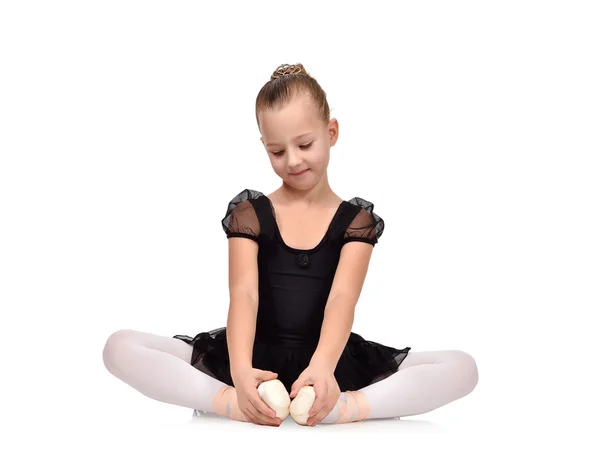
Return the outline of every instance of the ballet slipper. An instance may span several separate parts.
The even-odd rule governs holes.
[[[345,391],[346,401],[338,400],[337,404],[338,414],[338,419],[333,423],[336,424],[360,421],[367,418],[370,407],[367,397],[360,391]]]
[[[291,403],[289,410],[291,416],[296,423],[300,425],[307,425],[308,413],[315,400],[316,396],[313,386],[306,385],[299,389],[298,393]]]
[[[234,387],[225,385],[218,390],[213,399],[212,404],[213,412],[232,419],[244,422],[249,422],[245,415],[240,411],[237,401],[237,393]]]
[[[258,392],[261,398],[269,407],[275,411],[277,417],[283,421],[289,414],[289,409],[291,401],[289,394],[281,381],[277,379],[262,382],[258,387]]]

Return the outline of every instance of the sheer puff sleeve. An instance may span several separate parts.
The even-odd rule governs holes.
[[[378,241],[382,234],[384,229],[384,220],[373,212],[374,204],[361,198],[356,197],[348,201],[359,208],[358,212],[346,229],[344,235],[343,244],[353,241],[365,242],[374,246]]]
[[[222,227],[228,238],[235,237],[243,237],[259,242],[260,226],[258,216],[251,201],[262,195],[262,192],[246,189],[239,193],[229,202],[226,213],[221,222]]]

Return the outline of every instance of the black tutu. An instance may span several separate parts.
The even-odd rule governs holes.
[[[341,391],[358,390],[386,378],[396,372],[411,348],[398,349],[365,339],[356,333],[351,333],[334,373]],[[316,347],[312,345],[299,345],[295,346],[274,344],[262,342],[254,342],[252,363],[254,368],[276,372],[289,393],[292,385],[309,364]],[[226,384],[233,386],[230,370],[230,366],[226,335],[226,326],[211,331],[202,332],[193,337],[185,335],[175,335],[174,338],[182,340],[193,346],[191,364],[200,371]]]

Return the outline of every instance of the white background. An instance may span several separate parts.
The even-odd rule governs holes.
[[[600,125],[599,15],[596,1],[520,1],[386,2],[209,2],[107,1],[2,2],[0,9],[0,288],[2,356],[2,457],[30,457],[35,453],[90,457],[207,457],[215,454],[275,457],[384,456],[383,446],[404,457],[528,457],[541,452],[572,453],[577,457],[598,457],[592,436],[597,420],[597,310],[600,305],[599,183]],[[329,175],[332,188],[347,200],[356,196],[372,201],[387,227],[375,249],[353,328],[367,339],[414,350],[463,349],[477,359],[480,384],[467,398],[414,418],[301,428],[289,420],[279,430],[207,417],[191,423],[191,410],[150,400],[110,375],[103,365],[102,350],[107,337],[121,327],[167,335],[195,333],[223,326],[227,315],[227,241],[220,225],[230,199],[245,188],[271,193],[280,183],[261,144],[253,110],[256,94],[279,64],[301,62],[323,87],[340,126],[340,141],[332,148]]]

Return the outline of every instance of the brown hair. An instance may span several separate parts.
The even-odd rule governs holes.
[[[308,74],[301,62],[294,65],[282,64],[272,73],[270,80],[262,87],[257,96],[256,101],[256,120],[259,125],[258,115],[260,111],[270,109],[277,109],[286,105],[294,96],[305,93],[311,98],[325,123],[328,123],[330,119],[330,110],[325,91],[321,87],[314,77]]]

